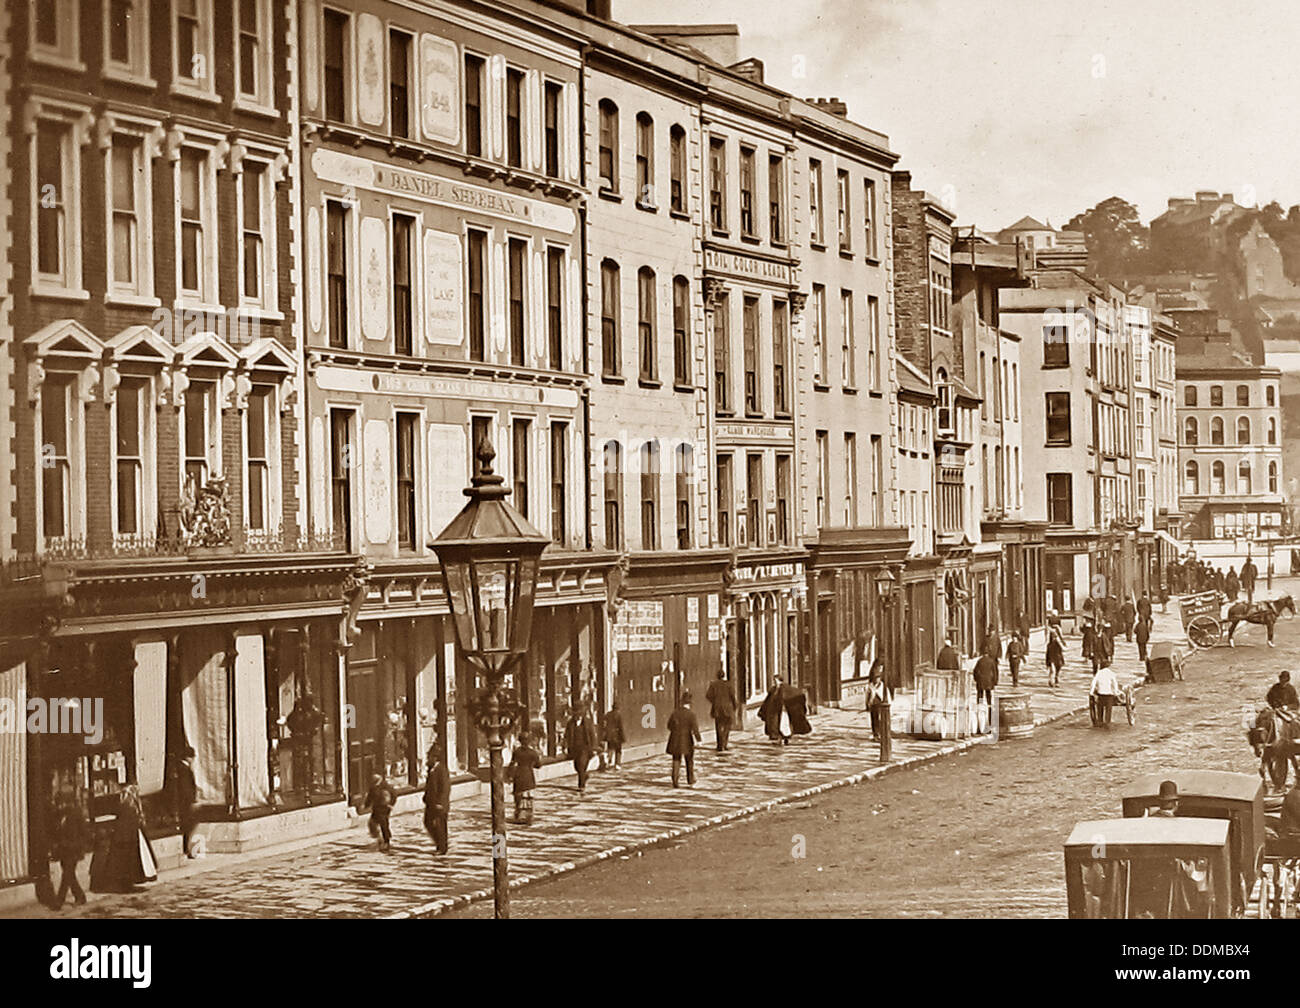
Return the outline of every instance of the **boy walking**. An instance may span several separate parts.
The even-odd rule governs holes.
[[[524,731],[521,735],[519,744],[513,754],[510,767],[513,778],[513,790],[515,806],[515,820],[517,824],[527,825],[533,823],[533,791],[536,786],[536,771],[541,761],[539,753],[532,745],[532,735],[530,731]]]

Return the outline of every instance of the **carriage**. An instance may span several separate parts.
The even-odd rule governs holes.
[[[1121,793],[1123,815],[1128,818],[1141,818],[1159,805],[1159,790],[1162,782],[1171,781],[1178,787],[1178,817],[1221,819],[1229,822],[1230,863],[1233,883],[1230,887],[1233,912],[1243,914],[1262,872],[1265,841],[1264,786],[1257,775],[1207,770],[1168,770],[1142,776],[1128,785]]]
[[[1230,823],[1222,819],[1153,817],[1085,821],[1077,824],[1064,844],[1068,912],[1071,919],[1160,919],[1225,918],[1233,915]]]
[[[1223,633],[1223,627],[1220,619],[1223,596],[1216,589],[1183,596],[1179,603],[1182,626],[1189,642],[1195,648],[1208,648],[1220,643]]]

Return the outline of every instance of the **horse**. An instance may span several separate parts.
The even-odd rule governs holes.
[[[1225,618],[1229,623],[1227,639],[1230,646],[1235,646],[1233,634],[1238,625],[1243,622],[1259,625],[1264,625],[1267,629],[1269,646],[1274,647],[1274,626],[1280,615],[1286,610],[1292,616],[1296,616],[1296,608],[1292,596],[1288,595],[1274,600],[1262,600],[1256,603],[1238,602],[1230,606]]]
[[[1283,714],[1271,707],[1266,706],[1257,712],[1254,728],[1248,731],[1248,737],[1256,756],[1260,758],[1259,775],[1264,779],[1266,771],[1276,790],[1285,791],[1290,766],[1294,768],[1300,779],[1300,716],[1293,713]]]

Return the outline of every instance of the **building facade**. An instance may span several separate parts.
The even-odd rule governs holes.
[[[1280,533],[1285,484],[1282,470],[1280,370],[1227,360],[1200,366],[1179,365],[1177,369],[1178,416],[1180,433],[1179,458],[1182,479],[1180,509],[1184,514],[1183,536],[1194,539],[1256,538]]]

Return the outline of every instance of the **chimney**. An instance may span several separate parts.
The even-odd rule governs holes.
[[[764,65],[760,59],[750,58],[730,66],[729,69],[740,76],[759,84],[764,83]]]
[[[1197,204],[1215,203],[1219,201],[1219,194],[1215,191],[1204,190],[1195,192],[1195,200]]]
[[[847,118],[847,105],[837,97],[830,98],[812,98],[806,99],[812,104],[830,114],[842,118]]]
[[[738,62],[739,28],[734,24],[716,24],[694,25],[670,24],[628,25],[631,29],[656,38],[669,45],[685,45],[690,46],[722,66],[731,67]]]
[[[1233,194],[1224,192],[1221,197],[1221,201],[1228,204],[1235,204],[1235,200]]]

